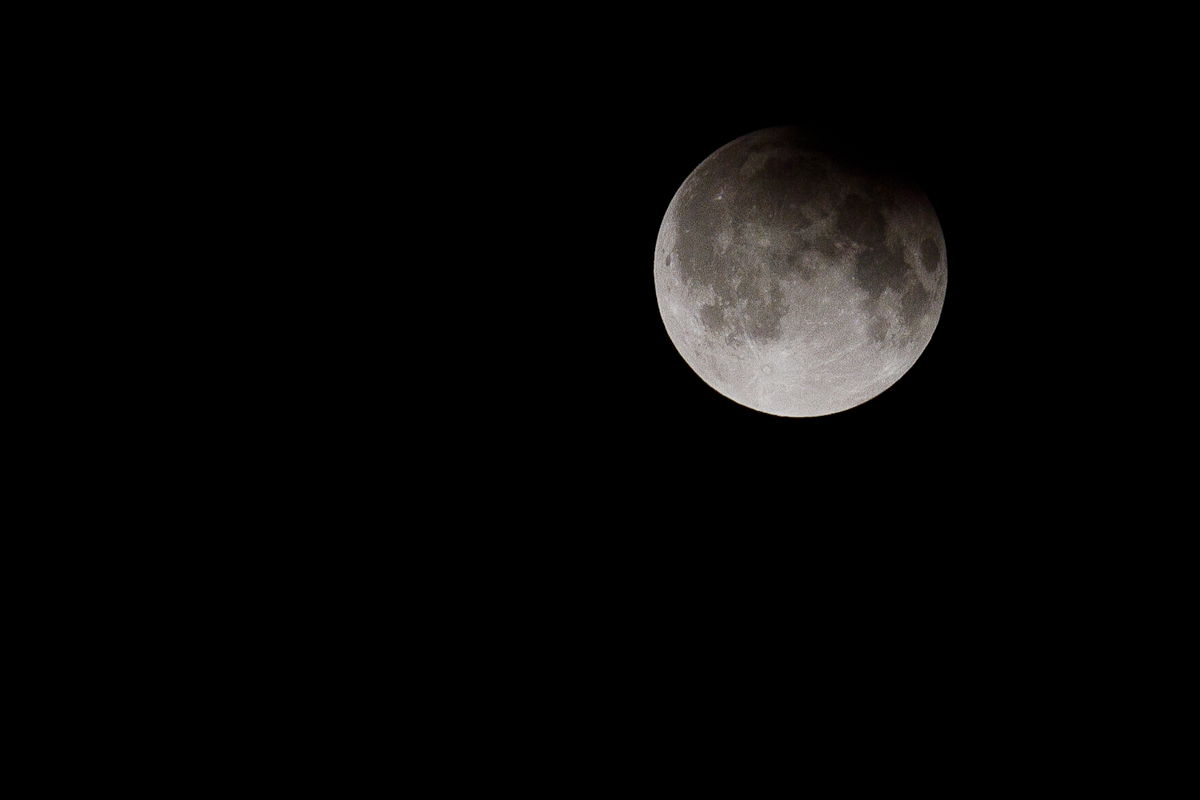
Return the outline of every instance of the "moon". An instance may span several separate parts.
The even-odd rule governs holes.
[[[779,127],[756,131],[732,141],[705,159],[680,186],[663,217],[656,244],[654,274],[659,310],[671,341],[691,368],[714,390],[748,408],[783,417],[813,417],[841,412],[878,396],[903,376],[923,353],[939,321],[947,286],[946,246],[938,218],[927,196],[916,185],[821,145],[799,128]]]

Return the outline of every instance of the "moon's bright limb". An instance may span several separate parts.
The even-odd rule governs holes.
[[[792,128],[769,128],[741,137],[713,153],[692,172],[673,197],[660,227],[655,254],[655,281],[659,307],[669,336],[688,364],[714,389],[742,405],[779,416],[802,417],[832,414],[866,402],[892,385],[913,365],[928,343],[939,319],[948,280],[944,238],[931,202],[919,189],[808,145],[802,132]]]

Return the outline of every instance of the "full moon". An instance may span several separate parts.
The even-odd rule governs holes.
[[[717,392],[751,409],[786,417],[811,417],[841,412],[876,397],[902,377],[923,353],[940,318],[947,282],[945,243],[936,213],[925,194],[909,182],[817,145],[797,128],[764,128],[732,141],[709,156],[687,177],[670,202],[657,237],[654,272],[658,305],[670,339],[691,368]]]

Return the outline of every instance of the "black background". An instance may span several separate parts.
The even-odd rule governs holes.
[[[541,479],[588,497],[607,484],[606,504],[651,497],[654,507],[746,515],[747,528],[777,517],[788,530],[804,519],[833,520],[884,497],[898,520],[909,507],[918,526],[952,493],[983,493],[995,507],[1009,491],[1031,498],[1039,487],[1016,485],[1055,459],[1083,459],[1081,429],[1098,413],[1104,398],[1079,396],[1093,352],[1074,328],[1095,284],[1080,275],[1102,276],[1113,256],[1098,239],[1089,158],[1096,148],[1079,138],[1086,121],[1063,110],[1061,97],[965,79],[949,69],[902,71],[883,82],[872,69],[827,77],[818,88],[761,78],[756,71],[712,74],[674,69],[598,81],[566,83],[510,119],[526,121],[504,152],[514,161],[499,177],[497,203],[508,207],[498,265],[519,278],[519,292],[508,283],[500,330],[519,330],[520,347],[504,350],[501,333],[488,343],[497,366],[496,383],[512,419],[520,421],[522,453],[542,454]],[[827,417],[785,420],[742,407],[709,388],[676,353],[659,316],[653,282],[653,251],[660,221],[677,187],[705,157],[739,135],[778,124],[800,124],[918,180],[942,220],[950,279],[941,321],[924,355],[897,384],[864,405]]]
[[[91,546],[131,572],[132,613],[109,614],[102,601],[121,572],[100,570],[101,659],[123,650],[107,632],[149,607],[165,614],[148,628],[210,635],[220,646],[201,654],[202,669],[258,693],[315,664],[340,707],[360,687],[431,699],[441,726],[487,743],[519,741],[514,723],[531,722],[577,751],[573,726],[613,723],[621,746],[642,735],[655,755],[673,717],[706,732],[723,705],[766,709],[827,697],[844,728],[861,724],[853,702],[903,723],[929,719],[926,697],[945,698],[953,712],[930,721],[954,733],[1008,714],[1027,740],[1076,697],[1086,724],[1107,714],[1113,686],[1129,686],[1126,672],[1096,682],[1097,667],[1132,654],[1161,676],[1153,641],[1183,641],[1161,610],[1184,607],[1170,524],[1154,517],[1167,504],[1137,491],[1147,465],[1130,440],[1148,438],[1141,398],[1183,398],[1179,374],[1154,370],[1140,308],[1161,309],[1188,252],[1161,259],[1153,244],[1195,238],[1164,213],[1163,179],[1187,185],[1169,110],[1185,107],[1147,51],[1167,51],[1120,20],[1096,32],[1095,14],[1048,28],[1046,17],[1003,9],[896,22],[856,5],[844,21],[744,8],[693,8],[684,19],[707,18],[707,31],[674,21],[642,36],[650,12],[498,12],[503,26],[463,8],[445,25],[355,20],[340,43],[334,31],[289,38],[273,20],[262,40],[289,39],[308,59],[265,53],[261,83],[233,70],[248,105],[284,119],[252,133],[242,112],[213,118],[239,160],[215,198],[204,197],[195,239],[208,247],[177,293],[192,298],[210,281],[218,298],[191,327],[205,343],[225,330],[228,305],[245,305],[254,328],[228,331],[229,352],[205,353],[213,380],[168,345],[144,369],[149,391],[118,395],[136,417],[165,406],[151,454],[133,453],[151,479],[125,478],[111,454],[130,455],[119,418],[98,420],[115,441],[87,462],[51,448],[71,469],[118,477],[95,504],[65,486],[48,508],[80,506],[89,519],[150,520],[164,537],[93,537]],[[653,250],[661,217],[678,186],[709,153],[742,134],[778,123],[810,126],[913,177],[928,191],[945,231],[950,282],[939,326],[923,356],[897,384],[860,407],[824,418],[782,419],[744,408],[714,392],[687,367],[664,332],[653,290]],[[200,171],[225,159],[204,137],[169,155]],[[281,219],[248,247],[220,236],[230,226],[258,231],[273,214]],[[182,237],[167,235],[153,274],[171,274]],[[164,599],[182,586],[201,621],[194,626]],[[107,389],[103,383],[72,394],[67,419]],[[163,388],[161,364],[183,364],[186,380]],[[254,647],[286,655],[255,676]],[[180,538],[169,531],[181,516],[204,534]],[[531,698],[546,699],[556,716],[532,718]],[[159,292],[147,303],[169,317],[177,308]],[[282,90],[295,92],[295,108],[273,111]],[[57,542],[56,565],[83,551]],[[201,69],[222,56],[205,42]],[[157,130],[138,126],[134,148]],[[180,213],[154,191],[147,201]],[[177,429],[202,441],[180,447]],[[313,102],[321,85],[337,102]],[[137,337],[163,338],[150,324]]]
[[[315,589],[312,615],[347,638],[399,646],[477,710],[510,704],[495,720],[526,720],[525,698],[548,692],[566,719],[580,694],[616,713],[623,741],[653,707],[690,724],[719,712],[710,698],[731,692],[762,708],[777,708],[780,694],[890,708],[906,700],[896,719],[923,718],[926,695],[949,697],[949,731],[981,717],[976,698],[1019,709],[1026,682],[1075,691],[1094,713],[1108,687],[1080,691],[1079,679],[1118,650],[1146,651],[1112,638],[1114,630],[1151,631],[1132,601],[1172,607],[1183,583],[1164,579],[1174,555],[1155,538],[1157,504],[1139,496],[1129,440],[1147,417],[1127,401],[1150,382],[1137,307],[1159,302],[1158,265],[1146,242],[1178,235],[1161,214],[1153,177],[1174,174],[1174,158],[1159,146],[1170,134],[1160,84],[1129,68],[1128,32],[1095,36],[1080,19],[1048,32],[1043,17],[947,19],[929,27],[893,24],[856,5],[849,20],[794,19],[752,9],[691,10],[714,23],[704,32],[672,24],[641,38],[645,16],[551,19],[540,12],[481,31],[486,48],[452,35],[353,104],[377,110],[384,144],[340,165],[365,184],[352,235],[340,238],[317,274],[350,274],[348,292],[301,309],[308,320],[342,299],[331,325],[351,333],[328,353],[343,380],[313,375],[315,397],[336,396],[285,433],[309,454],[311,426],[331,419],[337,447],[282,504],[312,521],[331,473],[345,486],[307,546],[316,569],[292,569],[272,550],[269,569]],[[949,277],[942,318],[923,356],[891,389],[855,409],[816,419],[782,419],[741,407],[707,387],[676,352],[659,317],[653,282],[653,251],[662,216],[677,188],[704,158],[737,136],[779,123],[809,126],[913,176],[928,192],[945,232]],[[1092,636],[1103,646],[1078,668],[1057,661]],[[295,552],[297,537],[285,529],[278,553]],[[388,54],[405,45],[385,26]],[[437,38],[416,26],[408,38]]]
[[[432,310],[466,326],[463,342],[446,360],[455,388],[438,394],[456,413],[440,435],[461,445],[447,450],[446,475],[482,485],[487,508],[530,527],[569,530],[597,526],[660,558],[708,544],[731,557],[791,556],[793,549],[861,546],[873,554],[939,552],[969,543],[975,554],[1008,552],[1012,542],[1050,528],[1064,533],[1036,544],[1046,558],[1076,553],[1077,540],[1127,492],[1109,489],[1139,463],[1129,450],[1143,435],[1141,314],[1152,288],[1127,276],[1155,268],[1154,232],[1168,229],[1158,182],[1174,168],[1175,108],[1168,82],[1150,80],[1158,67],[1114,38],[1070,19],[1052,29],[1042,20],[1011,20],[995,29],[876,25],[847,44],[845,23],[814,24],[807,38],[670,31],[659,39],[547,37],[536,47],[461,73],[448,111],[423,133],[451,156],[433,165],[446,193],[437,213],[452,221],[446,277],[468,272]],[[709,388],[678,355],[658,316],[652,255],[661,218],[677,188],[704,158],[739,135],[781,123],[807,126],[920,182],[938,212],[947,246],[948,289],[939,325],[922,357],[891,389],[854,409],[820,418],[785,419],[744,408]],[[463,295],[473,296],[470,315],[459,311]],[[446,163],[465,168],[447,179]]]
[[[238,224],[253,229],[280,203],[285,221],[254,249],[219,247],[204,261],[230,270],[219,290],[246,305],[261,334],[232,337],[244,380],[221,361],[219,391],[190,375],[180,394],[214,393],[206,406],[163,427],[222,434],[221,407],[235,420],[194,483],[153,459],[146,466],[193,495],[170,513],[211,516],[204,535],[175,560],[162,556],[171,536],[149,549],[153,575],[172,583],[178,564],[216,563],[194,595],[206,610],[240,571],[255,599],[228,602],[250,641],[268,647],[294,629],[299,663],[323,656],[360,675],[370,665],[427,665],[431,681],[399,682],[400,692],[429,695],[450,727],[478,730],[454,701],[495,720],[486,740],[513,741],[508,722],[528,720],[527,697],[549,696],[562,716],[544,727],[556,732],[593,716],[572,705],[581,694],[619,718],[620,742],[645,730],[646,709],[691,723],[714,715],[713,694],[775,710],[783,698],[852,698],[901,720],[926,717],[925,696],[948,696],[948,731],[982,716],[969,702],[982,694],[1000,707],[1028,697],[1019,680],[1070,688],[1098,715],[1110,688],[1077,689],[1116,650],[1145,653],[1146,645],[1112,638],[1121,627],[1145,636],[1190,583],[1170,579],[1171,528],[1155,517],[1167,505],[1137,490],[1147,464],[1130,442],[1147,438],[1140,396],[1181,395],[1147,358],[1156,347],[1137,311],[1160,308],[1183,257],[1160,259],[1152,244],[1190,237],[1164,214],[1158,180],[1181,172],[1168,109],[1182,107],[1123,27],[1098,35],[1078,18],[1049,31],[1043,17],[954,19],[898,25],[856,5],[846,21],[697,5],[708,31],[672,24],[640,37],[646,17],[551,19],[543,11],[493,27],[467,10],[447,29],[379,24],[380,46],[369,47],[357,23],[342,50],[320,50],[321,36],[294,40],[312,56],[312,80],[296,81],[290,60],[276,59],[247,104],[269,107],[282,83],[294,86],[300,113],[247,146],[240,116],[224,129],[268,194],[231,181],[203,218],[223,229],[240,200]],[[843,413],[808,419],[777,418],[740,406],[709,388],[678,355],[660,320],[653,282],[654,246],[662,216],[677,188],[706,156],[738,136],[781,123],[806,126],[916,179],[931,197],[946,238],[949,286],[937,331],[915,366],[882,395]],[[1102,645],[1079,669],[1054,663],[1090,636]],[[371,50],[377,63],[339,76],[326,63],[356,65]],[[262,262],[270,267],[259,294],[244,281]],[[155,496],[155,485],[128,484],[121,495]],[[315,85],[329,87],[330,107],[311,101]],[[224,324],[206,311],[201,337]],[[280,386],[260,397],[253,381]]]
[[[533,52],[526,66],[481,78],[473,69],[463,86],[449,162],[466,166],[437,211],[452,220],[450,252],[430,307],[440,320],[461,325],[463,295],[475,297],[461,343],[441,352],[455,379],[433,395],[454,400],[456,414],[429,437],[439,459],[409,458],[442,489],[436,530],[462,532],[420,538],[448,551],[447,575],[475,586],[497,603],[492,621],[550,617],[564,633],[596,622],[651,652],[695,636],[765,633],[784,650],[807,636],[866,637],[892,653],[938,645],[920,638],[927,623],[943,645],[972,647],[967,659],[990,659],[988,637],[1044,631],[1048,642],[1116,617],[1130,590],[1162,567],[1143,534],[1163,506],[1143,500],[1146,363],[1142,308],[1155,302],[1153,283],[1128,279],[1155,270],[1154,239],[1171,236],[1158,179],[1173,172],[1169,104],[1110,41],[1097,39],[1098,53],[1038,44],[1034,24],[1010,37],[898,31],[892,44],[808,48],[809,40],[731,49],[723,33],[684,47],[674,31],[659,58],[615,40],[593,49]],[[947,245],[948,287],[940,322],[922,357],[894,386],[858,407],[826,417],[786,419],[745,408],[710,389],[679,356],[660,319],[653,280],[654,246],[663,214],[680,183],[713,151],[744,133],[781,123],[807,126],[920,182],[938,212]]]

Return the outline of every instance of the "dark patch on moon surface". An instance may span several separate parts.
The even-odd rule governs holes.
[[[903,253],[894,247],[869,249],[859,253],[855,260],[854,275],[858,282],[868,293],[872,299],[878,299],[885,289],[890,288],[898,292],[903,291],[908,279],[908,267],[903,258]]]
[[[837,230],[845,238],[862,246],[873,249],[882,247],[886,238],[886,221],[877,203],[873,203],[859,193],[849,194],[837,211]]]
[[[790,252],[782,262],[776,262],[787,265],[782,271],[785,275],[789,274],[793,274],[806,281],[811,280],[815,273],[812,267],[806,264],[802,253],[798,252]]]
[[[720,307],[715,304],[710,304],[702,307],[700,311],[701,320],[707,328],[713,331],[719,331],[723,329],[724,325],[724,315]]]
[[[902,295],[901,300],[901,320],[910,327],[917,323],[929,309],[931,296],[927,289],[918,281],[909,285]]]
[[[931,238],[925,238],[921,245],[921,254],[922,264],[926,271],[931,273],[935,271],[939,265],[941,260],[941,249],[935,240]]]
[[[756,170],[748,180],[744,191],[773,204],[783,198],[800,205],[810,202],[822,194],[828,181],[828,174],[820,164],[799,157],[794,153],[788,153],[781,156],[767,157],[759,163],[752,155],[743,163],[742,170]]]
[[[843,160],[813,147],[796,129],[776,128],[752,133],[719,149],[692,172],[672,199],[660,231],[655,268],[656,291],[667,332],[683,357],[710,386],[745,406],[784,416],[814,416],[843,410],[872,398],[896,381],[921,354],[937,323],[945,293],[946,269],[937,217],[924,194],[903,180]]]

